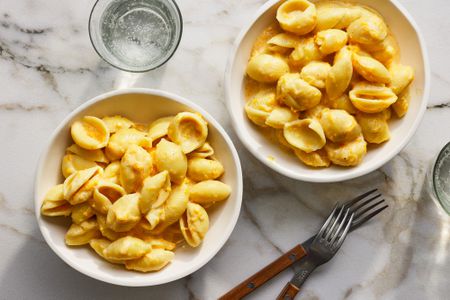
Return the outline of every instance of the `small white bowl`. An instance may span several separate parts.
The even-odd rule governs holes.
[[[391,139],[387,142],[377,147],[372,147],[360,165],[350,168],[344,168],[336,166],[322,169],[311,169],[304,165],[292,154],[281,151],[278,145],[269,141],[256,126],[249,121],[244,111],[245,99],[243,81],[247,64],[253,44],[258,36],[275,18],[277,7],[281,2],[277,0],[272,0],[264,4],[243,29],[237,38],[230,55],[225,76],[225,89],[227,105],[235,131],[242,142],[253,155],[270,168],[288,177],[299,180],[313,182],[336,182],[355,178],[366,174],[382,166],[400,152],[407,144],[416,130],[425,112],[429,94],[429,87],[430,81],[428,56],[422,36],[415,22],[408,12],[396,0],[381,0],[375,1],[369,0],[347,1],[360,4],[374,8],[382,15],[399,43],[402,63],[412,66],[415,70],[415,79],[411,86],[410,108],[404,118],[390,121]]]
[[[242,174],[238,154],[232,142],[223,128],[211,115],[195,104],[179,96],[162,91],[147,89],[134,88],[114,91],[96,97],[82,105],[74,111],[56,128],[42,154],[38,165],[35,182],[35,212],[40,229],[47,243],[60,258],[73,268],[93,278],[113,284],[127,286],[149,286],[167,283],[191,274],[207,263],[222,247],[229,237],[237,221],[240,211],[242,199]],[[195,111],[201,113],[209,123],[209,134],[208,139],[214,148],[216,156],[222,163],[226,171],[222,180],[233,188],[229,199],[219,205],[210,212],[210,228],[201,246],[197,248],[176,249],[174,260],[166,267],[159,272],[147,273],[141,273],[125,270],[124,266],[117,266],[109,263],[100,258],[88,245],[80,247],[70,247],[65,245],[64,238],[70,222],[64,218],[53,218],[41,216],[40,209],[44,196],[50,187],[64,181],[60,171],[61,161],[66,149],[71,143],[70,126],[76,120],[86,115],[91,115],[100,117],[119,114],[137,122],[147,123],[160,117],[176,114],[181,111]]]

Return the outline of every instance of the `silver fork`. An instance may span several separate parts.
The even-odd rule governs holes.
[[[378,191],[377,189],[373,189],[343,204],[345,207],[349,208],[351,212],[355,213],[355,215],[351,227],[350,231],[353,231],[388,207],[384,199],[379,199],[382,197],[382,193],[378,193],[374,196],[371,195]],[[370,199],[364,199],[370,195]]]
[[[292,300],[299,291],[302,285],[313,271],[319,266],[329,261],[338,251],[342,245],[351,227],[354,216],[354,214],[349,207],[337,204],[312,242],[308,250],[308,256],[301,261],[298,267],[298,270],[289,283],[287,284],[278,297],[277,300]]]
[[[309,249],[316,236],[313,236],[304,242],[297,245],[257,272],[243,281],[218,299],[223,300],[233,300],[242,298],[255,290],[284,270],[296,263],[298,264],[302,261],[307,259],[309,255]],[[377,189],[373,189],[342,204],[345,208],[349,209],[349,213],[353,213],[354,215],[349,231],[353,231],[387,208],[388,206]],[[334,215],[331,220],[334,222]]]
[[[383,198],[381,193],[378,193],[378,189],[373,189],[356,197],[342,204],[345,208],[349,208],[351,213],[354,213],[354,217],[350,228],[350,232],[355,230],[388,207],[388,206]],[[301,244],[304,248],[308,248],[311,244],[315,237],[313,236]]]

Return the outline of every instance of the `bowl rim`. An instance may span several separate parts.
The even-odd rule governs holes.
[[[106,92],[91,99],[79,106],[63,119],[50,136],[40,154],[35,174],[34,187],[34,205],[35,215],[39,229],[47,244],[57,255],[57,256],[74,269],[85,275],[101,281],[120,286],[137,287],[154,286],[171,282],[192,274],[208,263],[222,248],[228,240],[236,225],[240,214],[242,204],[243,192],[243,180],[241,164],[237,151],[231,139],[217,120],[205,110],[196,104],[187,99],[172,93],[157,89],[139,88],[128,88]],[[40,179],[40,175],[44,167],[44,158],[52,145],[56,137],[60,132],[76,114],[98,102],[105,101],[111,97],[125,94],[143,94],[164,97],[172,101],[185,105],[202,114],[213,127],[218,130],[219,134],[223,137],[231,153],[237,174],[237,186],[233,187],[236,192],[236,206],[226,228],[224,228],[222,238],[208,255],[205,256],[198,264],[190,266],[185,270],[177,275],[164,280],[156,279],[134,279],[124,282],[123,279],[114,278],[110,280],[104,277],[101,273],[87,269],[80,268],[63,254],[51,241],[49,237],[42,229],[45,226],[40,211],[40,206],[41,200],[38,195],[38,188]]]
[[[282,0],[270,0],[261,6],[253,16],[244,25],[235,40],[229,54],[224,77],[225,102],[231,120],[232,126],[240,140],[249,151],[261,162],[268,167],[281,174],[290,178],[306,182],[326,183],[339,182],[356,178],[367,174],[378,169],[388,162],[405,148],[415,133],[422,120],[427,107],[430,91],[430,68],[427,47],[422,34],[416,22],[407,10],[396,0],[387,0],[404,16],[416,33],[423,56],[424,78],[424,87],[422,97],[422,102],[417,115],[413,123],[408,132],[400,143],[392,150],[390,154],[385,156],[370,167],[359,169],[350,174],[344,173],[337,175],[322,177],[312,177],[292,171],[271,162],[259,152],[251,146],[251,142],[246,138],[241,130],[237,116],[233,114],[230,91],[231,91],[232,73],[233,66],[240,46],[245,36],[257,20],[269,9]]]

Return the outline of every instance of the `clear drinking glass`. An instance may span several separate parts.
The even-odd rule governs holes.
[[[107,62],[113,66],[122,70],[132,72],[145,72],[157,68],[169,60],[177,48],[181,39],[182,31],[182,16],[176,3],[172,0],[98,0],[92,9],[89,21],[89,33],[91,41],[97,53]]]
[[[442,149],[436,157],[429,169],[427,173],[427,178],[426,182],[428,191],[433,200],[441,207],[442,207],[447,214],[450,215],[450,143],[447,143]]]

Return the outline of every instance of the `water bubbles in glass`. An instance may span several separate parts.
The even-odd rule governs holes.
[[[181,14],[175,2],[171,0],[98,0],[92,10],[89,22],[89,32],[92,43],[96,51],[105,61],[122,70],[133,72],[145,72],[156,68],[168,61],[175,51],[180,41],[182,32],[182,19]]]

